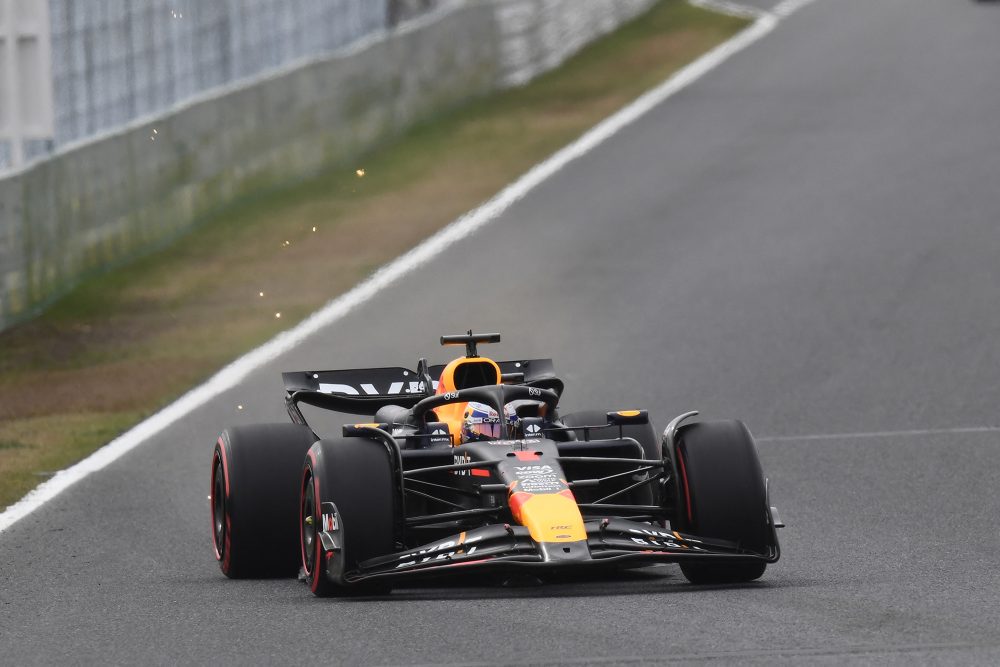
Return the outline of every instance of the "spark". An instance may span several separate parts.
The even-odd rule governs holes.
[[[154,135],[158,134],[158,130],[156,128],[152,128],[154,129],[152,130]]]
[[[279,319],[281,318],[281,314],[280,312],[276,312],[275,314],[275,318]]]
[[[262,291],[260,291],[259,294],[260,297],[264,297],[264,292]]]
[[[355,173],[359,178],[364,177],[366,172],[364,168],[358,168]]]
[[[237,407],[238,410],[243,410],[244,408],[245,407],[241,404],[240,403]]]
[[[290,241],[286,240],[285,240],[282,245],[282,247],[286,247],[290,246]]]
[[[312,232],[316,232],[317,231],[317,227],[315,226],[312,227]]]

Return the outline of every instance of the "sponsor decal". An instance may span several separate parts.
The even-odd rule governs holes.
[[[360,395],[358,390],[350,385],[329,383],[319,383],[319,391],[324,393],[352,395],[355,396]]]
[[[677,550],[682,549],[686,549],[689,547],[680,545],[671,540],[659,540],[651,537],[647,538],[631,537],[630,539],[633,543],[644,546],[655,546],[661,548],[673,549]]]
[[[433,428],[428,439],[429,444],[435,444],[446,443],[451,444],[451,438],[447,429],[443,427],[439,426]]]
[[[528,493],[557,493],[564,487],[557,471],[550,465],[544,464],[542,465],[514,466],[515,476],[519,484],[518,490]]]
[[[500,422],[499,418],[494,415],[487,417],[474,417],[470,416],[464,418],[468,423],[475,424],[496,424]]]
[[[470,544],[481,540],[482,536],[474,536],[458,542],[450,540],[432,545],[423,549],[405,554],[398,557],[399,562],[394,569],[405,568],[432,562],[449,560],[459,555],[470,556],[476,552],[477,546],[466,547]]]
[[[407,393],[425,393],[425,383],[418,381],[411,381],[407,382],[397,381],[391,383],[387,389],[381,391],[371,383],[361,383],[357,386],[339,383],[319,383],[318,390],[324,393],[357,396],[365,395],[369,396],[388,395],[397,395]],[[432,381],[434,391],[439,386],[439,381]]]
[[[630,528],[628,532],[642,537],[633,536],[629,538],[632,542],[640,545],[679,550],[703,550],[696,546],[685,544],[685,540],[681,538],[679,534],[675,532],[670,533],[653,529],[640,529]]]
[[[466,453],[459,454],[455,453],[453,459],[455,465],[460,465],[467,464],[472,462],[471,456]],[[461,470],[457,470],[453,471],[454,474],[462,476],[467,476],[471,474],[469,469],[465,469]]]
[[[324,513],[322,516],[322,530],[326,532],[336,531],[339,527],[339,525],[336,513]]]

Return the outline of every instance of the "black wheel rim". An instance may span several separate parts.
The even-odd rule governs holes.
[[[226,505],[224,481],[224,473],[221,460],[217,458],[215,468],[213,472],[213,530],[215,545],[220,557],[224,555],[226,530],[226,523],[225,519]]]
[[[314,486],[311,475],[307,475],[304,484],[301,514],[302,518],[301,532],[302,540],[302,549],[305,569],[307,573],[312,574],[315,554],[314,544],[316,537],[316,527]]]

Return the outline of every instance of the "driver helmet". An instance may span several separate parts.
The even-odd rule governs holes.
[[[509,404],[505,406],[505,415],[508,428],[506,432],[501,427],[499,418],[495,409],[485,404],[477,402],[469,402],[464,410],[462,426],[462,442],[503,439],[516,435],[519,419],[513,406]]]

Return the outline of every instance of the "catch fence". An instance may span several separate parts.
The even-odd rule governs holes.
[[[52,136],[44,138],[5,137],[5,145],[0,145],[0,168],[44,156],[65,145],[124,127],[133,121],[160,114],[201,95],[312,58],[317,58],[433,6],[437,0],[16,0],[20,4],[48,3],[31,10],[40,17],[48,14]],[[31,71],[20,84],[21,90],[49,84],[43,76]],[[23,141],[23,152],[13,151],[11,141]]]

